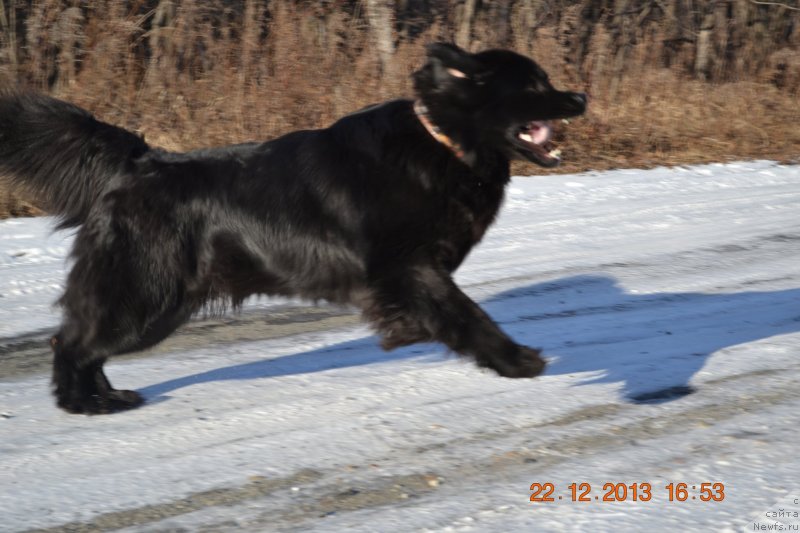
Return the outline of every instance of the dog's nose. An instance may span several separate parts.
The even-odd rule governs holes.
[[[572,93],[572,99],[578,104],[582,106],[586,106],[588,99],[586,93]]]

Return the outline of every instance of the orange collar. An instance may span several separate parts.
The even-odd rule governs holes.
[[[425,105],[420,101],[415,101],[414,106],[414,110],[421,123],[434,139],[447,147],[460,159],[464,158],[465,153],[459,144],[441,131],[439,127],[434,124],[429,117],[429,112]]]

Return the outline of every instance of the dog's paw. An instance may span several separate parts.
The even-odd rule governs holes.
[[[144,398],[138,392],[130,390],[122,390],[112,389],[106,399],[114,411],[122,410],[126,410],[138,407],[144,403]]]
[[[101,396],[96,394],[85,397],[59,398],[57,401],[57,406],[71,414],[85,414],[89,415],[108,414],[132,409],[137,407],[144,403],[144,399],[139,393],[129,390],[114,390],[109,391],[107,396]]]
[[[486,362],[484,366],[491,368],[500,376],[511,378],[530,378],[538,376],[543,372],[546,365],[545,361],[541,356],[540,350],[523,346],[518,346],[513,356],[501,358],[497,358]]]
[[[508,377],[527,377],[529,378],[538,376],[545,370],[546,362],[541,356],[541,350],[527,347],[520,347],[519,358],[519,363],[517,366],[517,374]]]

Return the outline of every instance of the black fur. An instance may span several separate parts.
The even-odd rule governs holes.
[[[134,407],[143,401],[136,392],[113,389],[102,371],[108,356],[138,350],[159,342],[209,302],[226,301],[236,305],[251,294],[291,295],[357,305],[381,335],[385,350],[421,341],[438,341],[507,377],[534,377],[544,369],[538,350],[517,345],[453,283],[451,275],[481,238],[498,211],[509,176],[509,159],[523,157],[544,165],[554,164],[541,148],[521,142],[516,134],[532,121],[579,115],[585,108],[585,95],[554,90],[537,64],[513,52],[495,50],[472,55],[450,44],[430,45],[427,64],[414,74],[416,97],[427,109],[427,119],[453,142],[449,147],[434,138],[417,115],[412,100],[395,100],[348,115],[326,129],[295,132],[271,141],[174,154],[148,147],[140,137],[96,120],[80,108],[42,95],[13,93],[0,97],[0,174],[33,193],[67,226],[80,226],[74,243],[72,267],[62,299],[63,324],[52,340],[54,352],[53,382],[58,406],[75,413],[103,413]]]

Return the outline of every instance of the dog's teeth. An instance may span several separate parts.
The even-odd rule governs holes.
[[[571,122],[567,119],[562,119],[562,123],[567,124],[568,124]]]
[[[519,134],[519,136],[520,139],[526,142],[532,143],[534,141],[533,140],[530,134],[524,133]]]
[[[549,156],[553,158],[559,158],[561,154],[562,153],[560,149],[554,149],[548,153],[548,157]]]

